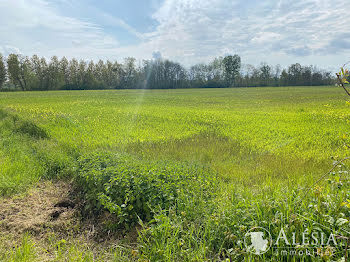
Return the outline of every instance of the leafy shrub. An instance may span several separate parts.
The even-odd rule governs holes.
[[[349,172],[344,166],[338,165],[339,171],[332,172],[329,184],[323,182],[312,186],[307,195],[304,188],[299,186],[288,188],[274,188],[270,191],[265,190],[261,192],[249,189],[245,190],[239,190],[233,185],[225,185],[224,181],[219,181],[220,191],[209,202],[200,198],[186,202],[178,206],[178,212],[159,212],[154,215],[156,223],[145,225],[139,234],[140,252],[141,260],[158,261],[192,261],[192,257],[196,257],[196,261],[343,261],[346,248],[346,241],[349,228],[350,206],[350,180],[344,176]],[[270,251],[259,257],[246,251],[244,240],[246,232],[253,227],[262,227],[269,231],[274,241],[278,238],[281,229],[284,228],[287,239],[293,239],[295,235],[300,239],[303,233],[318,232],[324,233],[326,240],[332,232],[336,237],[337,245],[290,245],[294,248],[304,248],[304,255],[299,255],[297,259],[291,254],[284,255],[280,252]],[[317,250],[318,254],[314,256],[306,255],[305,249],[311,253]],[[331,250],[332,260],[328,257],[326,249]],[[281,250],[286,247],[283,244],[277,247]]]
[[[92,212],[98,212],[105,209],[117,216],[117,225],[123,227],[127,228],[137,222],[139,218],[143,221],[148,221],[152,219],[156,209],[166,210],[175,205],[180,198],[185,198],[195,194],[199,194],[204,198],[209,198],[212,194],[215,183],[215,175],[205,168],[200,166],[196,166],[182,165],[174,163],[168,164],[159,162],[155,163],[134,159],[128,156],[124,156],[104,153],[92,153],[79,159],[79,169],[77,179],[78,184],[83,192],[86,203],[85,210]]]

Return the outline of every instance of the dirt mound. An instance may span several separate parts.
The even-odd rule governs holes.
[[[76,211],[74,208],[74,203],[69,198],[69,194],[71,186],[69,183],[63,182],[43,182],[32,188],[27,193],[9,198],[1,199],[0,206],[0,230],[7,233],[22,235],[25,231],[35,236],[45,233],[48,229],[52,229],[55,231],[65,230],[76,218]]]

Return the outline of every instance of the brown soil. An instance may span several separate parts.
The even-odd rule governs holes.
[[[45,182],[37,185],[24,194],[0,200],[0,231],[10,233],[10,234],[21,235],[26,232],[27,232],[34,236],[39,237],[44,234],[49,230],[60,231],[65,231],[70,224],[76,220],[76,211],[74,208],[74,204],[69,200],[70,184],[63,182]],[[68,206],[57,205],[63,202],[72,203]]]
[[[125,235],[123,232],[115,233],[110,233],[103,230],[103,226],[110,215],[107,213],[101,217],[82,221],[79,210],[79,205],[75,203],[71,200],[72,192],[72,186],[69,182],[61,181],[52,182],[48,181],[39,183],[30,189],[25,193],[6,198],[0,198],[0,240],[3,246],[0,250],[0,252],[14,248],[20,243],[25,233],[28,233],[34,241],[37,248],[43,251],[40,255],[40,261],[48,261],[54,258],[55,251],[51,243],[54,235],[54,240],[65,239],[71,242],[77,242],[79,246],[92,250],[96,254],[102,253],[109,248],[122,240],[123,243],[129,243],[130,248],[135,245],[137,238],[137,230],[135,229]]]

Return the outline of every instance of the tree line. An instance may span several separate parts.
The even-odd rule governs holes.
[[[158,89],[179,88],[228,87],[284,86],[295,86],[328,85],[333,84],[335,80],[331,73],[312,66],[302,66],[296,63],[283,70],[279,65],[273,67],[263,62],[258,68],[251,65],[242,66],[240,57],[236,55],[215,58],[209,64],[202,63],[186,68],[180,64],[166,59],[155,59],[139,62],[134,58],[126,58],[122,63],[98,60],[98,62],[63,58],[53,57],[48,61],[43,57],[34,56],[30,57],[15,54],[11,54],[5,58],[0,53],[0,89],[5,90],[77,90],[100,89],[126,89],[139,88]]]

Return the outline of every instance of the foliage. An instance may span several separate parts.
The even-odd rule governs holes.
[[[55,55],[48,62],[44,57],[40,58],[36,55],[26,57],[16,54],[10,54],[7,58],[7,68],[0,66],[0,88],[2,79],[7,80],[2,76],[7,72],[9,81],[6,81],[3,90],[87,90],[110,89],[167,89],[212,87],[210,88],[264,86],[298,86],[329,85],[334,83],[334,79],[329,72],[320,70],[312,66],[302,66],[298,64],[293,64],[281,72],[280,66],[273,67],[263,62],[257,69],[251,65],[241,66],[241,58],[237,55],[215,58],[207,64],[198,64],[187,69],[179,63],[160,58],[140,61],[138,67],[135,58],[129,57],[125,59],[123,63],[99,60],[98,62],[73,59],[69,60],[65,57],[59,58]]]
[[[18,55],[14,54],[10,54],[7,59],[7,69],[10,81],[16,86],[20,86],[20,87],[24,92],[26,89],[26,81],[25,72],[26,68],[22,57]]]
[[[347,78],[350,76],[349,71],[348,69],[344,69],[344,67],[342,67],[340,72],[338,73],[341,77],[341,79],[342,83],[347,84],[349,84],[349,82]]]
[[[0,91],[2,88],[4,83],[5,83],[7,75],[7,72],[4,61],[2,54],[0,52]]]
[[[329,261],[330,256],[327,252],[331,252],[332,262],[345,256],[346,241],[338,237],[336,246],[324,246],[302,245],[301,236],[303,232],[321,232],[328,237],[332,232],[335,236],[346,236],[349,228],[349,209],[343,206],[341,198],[347,196],[350,188],[349,179],[344,177],[341,188],[333,184],[312,187],[311,193],[306,196],[302,188],[274,189],[251,192],[247,189],[243,191],[232,185],[228,186],[224,184],[220,185],[223,189],[214,200],[209,202],[205,201],[190,199],[175,212],[171,211],[167,214],[160,212],[155,215],[155,223],[151,225],[145,225],[139,236],[141,257],[153,261],[202,261],[206,260],[215,261],[253,261]],[[303,250],[302,255],[295,256],[288,253],[291,247],[286,247],[288,255],[284,255],[274,249],[261,256],[247,253],[243,242],[245,234],[250,229],[258,226],[265,228],[271,233],[272,239],[277,240],[281,227],[285,230],[288,239],[293,239],[293,231],[299,236],[296,243],[301,243],[293,247],[299,252]],[[305,249],[312,253],[317,249],[318,255],[312,256],[306,255]],[[283,245],[278,246],[283,250]]]
[[[250,255],[245,252],[242,239],[249,228],[256,226],[267,228],[275,239],[281,227],[292,229],[299,233],[320,228],[327,234],[331,231],[344,237],[349,228],[349,192],[348,169],[345,162],[326,176],[330,181],[318,180],[329,168],[332,154],[339,160],[348,155],[348,129],[350,118],[349,109],[341,95],[342,90],[331,87],[274,88],[183,90],[131,90],[105,91],[0,93],[0,129],[1,195],[20,191],[41,178],[75,174],[86,201],[86,210],[92,212],[112,212],[107,216],[116,218],[116,226],[129,228],[138,222],[138,216],[143,220],[138,243],[125,251],[136,259],[155,261],[222,261],[226,259],[233,261],[292,261],[292,257],[274,256],[270,253],[263,256]],[[63,259],[75,253],[80,258],[92,259],[95,254],[72,248],[62,242],[57,244],[57,259]],[[49,136],[43,139],[16,130],[27,121],[45,131]],[[334,250],[334,260],[344,257],[344,239],[339,239],[340,244]],[[331,260],[324,253],[313,261]],[[308,257],[301,256],[294,260],[312,261]],[[331,249],[325,245],[322,250]],[[78,159],[77,165],[71,165]]]
[[[67,153],[67,147],[58,145],[55,141],[51,140],[46,130],[29,120],[24,120],[16,115],[0,109],[0,162],[1,166],[0,173],[0,196],[7,195],[20,192],[42,178],[62,177],[72,173],[72,161],[74,157]]]
[[[331,85],[335,83],[335,80],[331,73],[327,71],[321,70],[314,66],[303,66],[298,63],[290,65],[287,69],[283,69],[278,65],[274,68],[266,63],[262,63],[257,67],[250,65],[244,65],[243,72],[237,80],[237,85],[249,87],[254,86],[310,86]]]
[[[189,197],[195,194],[200,194],[203,199],[208,199],[214,188],[215,177],[206,169],[195,166],[191,166],[187,167],[183,165],[171,163],[153,163],[111,154],[93,153],[80,158],[78,175],[76,179],[81,191],[84,192],[87,201],[86,210],[106,209],[117,217],[119,225],[129,228],[129,226],[133,225],[140,219],[143,221],[151,221],[155,209],[167,210],[176,204],[181,196]]]
[[[13,262],[32,262],[36,261],[36,256],[34,246],[34,244],[31,238],[27,233],[23,237],[21,245],[14,247],[14,249],[7,255],[9,256],[5,256],[4,261]]]
[[[241,66],[241,58],[237,55],[233,55],[235,56],[228,55],[230,56],[226,56],[223,60],[224,73],[225,77],[225,81],[226,81],[228,86],[233,86],[235,82],[235,80],[239,73]]]
[[[168,89],[173,88],[185,88],[188,84],[187,80],[186,71],[179,63],[172,62],[167,60],[158,59],[153,61],[144,61],[144,65],[142,71],[141,79],[145,79],[145,85],[140,87],[147,88],[156,88],[160,89],[164,88]],[[131,85],[130,88],[134,88]]]
[[[48,138],[49,136],[47,132],[42,128],[41,128],[32,122],[28,121],[22,121],[18,127],[16,129],[17,132],[28,135],[34,138],[41,139]]]

